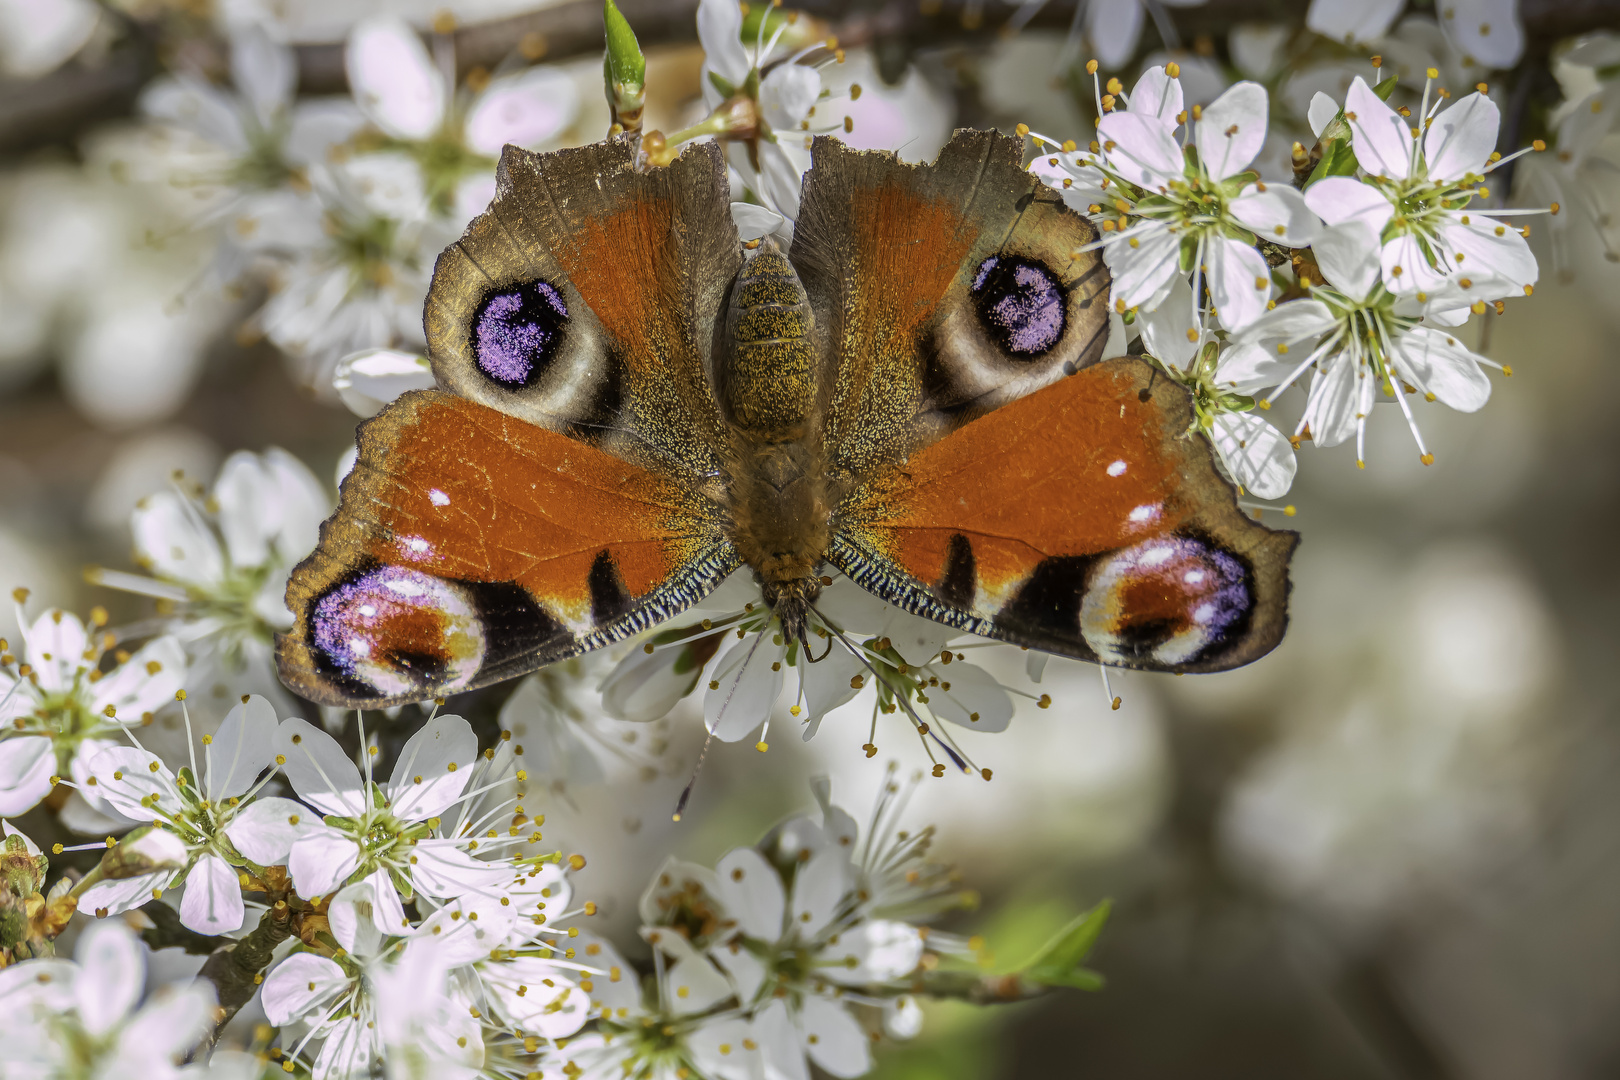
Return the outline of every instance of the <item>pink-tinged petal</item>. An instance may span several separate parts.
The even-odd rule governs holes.
[[[1524,39],[1516,0],[1449,0],[1442,9],[1441,27],[1454,48],[1465,58],[1471,58],[1488,69],[1509,69],[1516,65],[1523,53]]]
[[[269,1022],[277,1027],[301,1019],[321,1010],[350,986],[350,979],[340,966],[332,960],[310,953],[299,952],[288,956],[267,975],[261,989],[261,1002]]]
[[[1184,109],[1182,88],[1178,80],[1172,79],[1162,65],[1150,67],[1144,71],[1130,92],[1128,100],[1128,111],[1154,118],[1173,131],[1180,123],[1178,116]]]
[[[785,649],[763,635],[752,635],[733,643],[715,666],[710,686],[705,695],[704,706],[705,720],[709,731],[722,741],[735,743],[752,733],[768,718],[784,684]]]
[[[276,797],[261,797],[236,812],[224,829],[226,836],[241,855],[259,866],[270,866],[284,863],[293,844],[322,823],[319,815],[294,800]]]
[[[1012,700],[1006,689],[990,674],[973,663],[951,664],[948,679],[942,678],[939,687],[928,691],[929,708],[940,718],[974,731],[994,733],[1006,730],[1013,715]]]
[[[579,109],[578,88],[572,76],[555,67],[535,67],[519,75],[493,81],[476,102],[466,121],[465,136],[471,150],[496,158],[504,146],[535,147],[556,138],[573,123]]]
[[[181,813],[183,801],[174,776],[157,756],[147,751],[132,747],[112,746],[98,753],[88,762],[89,776],[86,782],[113,810],[135,821],[151,821],[159,812],[172,816]]]
[[[1476,412],[1489,400],[1492,385],[1480,366],[1480,358],[1462,345],[1454,334],[1417,326],[1396,341],[1399,374],[1453,409],[1465,412]]]
[[[725,855],[716,866],[717,888],[721,900],[743,933],[752,938],[766,942],[775,942],[782,937],[786,898],[780,876],[767,860],[754,848],[737,848]]]
[[[237,871],[217,855],[210,853],[202,856],[187,874],[181,906],[181,922],[190,929],[206,936],[233,933],[242,927],[245,911]]]
[[[1396,237],[1383,245],[1380,254],[1381,275],[1385,286],[1390,292],[1404,294],[1433,291],[1445,284],[1446,268],[1431,265],[1430,255],[1423,250],[1415,236],[1407,234]]]
[[[573,1034],[584,1025],[593,997],[580,988],[575,978],[563,975],[552,963],[532,957],[516,957],[509,960],[480,964],[479,975],[485,990],[493,999],[499,1015],[511,1025],[550,1039],[564,1038]]]
[[[1160,304],[1173,286],[1174,278],[1180,274],[1180,236],[1166,227],[1145,223],[1133,226],[1122,235],[1122,239],[1106,249],[1114,272],[1113,299],[1127,308],[1140,307],[1150,311]],[[1130,247],[1132,240],[1136,240],[1136,247]]]
[[[174,636],[166,635],[149,642],[92,687],[91,706],[93,711],[103,713],[110,706],[124,723],[137,723],[173,703],[177,692],[183,687],[188,667],[185,649]]]
[[[326,814],[351,817],[362,816],[368,809],[360,771],[328,733],[300,718],[289,718],[279,725],[276,735],[276,751],[287,779],[302,800]]]
[[[1206,248],[1208,272],[1207,281],[1219,321],[1229,330],[1238,331],[1251,324],[1264,313],[1271,294],[1270,269],[1265,260],[1253,246],[1221,236],[1211,241]]]
[[[1321,223],[1309,207],[1303,195],[1291,186],[1275,184],[1255,184],[1247,188],[1230,206],[1232,216],[1263,239],[1289,247],[1302,247],[1313,243],[1320,233]]]
[[[1136,50],[1144,17],[1143,8],[1139,0],[1090,0],[1086,9],[1086,37],[1091,43],[1102,66],[1116,70],[1125,64]]]
[[[670,965],[665,978],[668,995],[668,1005],[675,1015],[692,1015],[704,1013],[733,995],[731,984],[705,956],[694,955]]]
[[[401,19],[382,15],[362,22],[351,31],[345,58],[349,84],[359,107],[376,126],[396,138],[420,140],[432,135],[443,121],[446,103],[445,84],[418,35]]]
[[[27,659],[34,669],[37,688],[48,693],[64,691],[72,687],[79,672],[88,670],[95,665],[93,659],[85,655],[89,648],[89,639],[83,623],[73,614],[54,609],[44,613],[24,632],[27,649]]]
[[[85,1031],[92,1036],[99,1036],[111,1030],[129,1014],[141,997],[145,976],[144,948],[132,931],[120,920],[94,922],[84,930],[75,951],[75,958],[80,968],[80,977],[75,980],[74,989],[80,1020]]]
[[[1306,16],[1306,25],[1311,30],[1342,44],[1369,43],[1376,42],[1386,35],[1404,6],[1404,0],[1358,0],[1354,3],[1347,3],[1342,0],[1312,0]]]
[[[20,815],[39,803],[51,790],[50,778],[54,775],[57,767],[52,739],[44,736],[21,736],[0,741],[0,815]]]
[[[1255,82],[1245,81],[1231,86],[1204,110],[1196,128],[1195,137],[1201,166],[1213,179],[1222,180],[1242,172],[1259,154],[1266,136],[1269,111],[1269,103],[1265,89]]]
[[[802,1001],[798,1021],[804,1036],[806,1051],[815,1065],[832,1076],[847,1080],[865,1075],[872,1067],[869,1036],[841,1004],[817,994],[807,994]]]
[[[1338,114],[1339,106],[1330,96],[1318,90],[1310,100],[1307,112],[1307,119],[1314,136],[1320,137],[1327,126]]]
[[[1381,279],[1381,247],[1377,234],[1357,221],[1325,228],[1312,247],[1312,253],[1327,282],[1354,300],[1364,300]]]
[[[477,739],[467,721],[457,715],[440,715],[431,720],[411,737],[402,749],[389,785],[390,810],[400,820],[417,821],[441,815],[459,798],[466,787],[478,758]]]
[[[1316,445],[1325,448],[1337,445],[1354,435],[1358,418],[1359,383],[1357,367],[1342,355],[1329,361],[1327,371],[1318,371],[1312,380],[1304,416]]]
[[[324,825],[316,825],[304,836],[292,844],[288,856],[287,866],[300,895],[311,898],[331,894],[352,875],[359,863],[360,849],[354,841],[340,832]]]
[[[1412,129],[1407,121],[1377,96],[1358,75],[1352,83],[1346,97],[1345,116],[1352,130],[1352,148],[1358,162],[1368,173],[1396,179],[1404,179],[1409,176],[1413,141]]]
[[[789,931],[806,940],[814,938],[831,923],[851,887],[849,862],[844,852],[834,849],[823,849],[801,866],[795,878],[789,912],[790,920]]]
[[[1111,166],[1128,181],[1151,191],[1167,190],[1170,183],[1184,178],[1185,161],[1181,149],[1168,129],[1155,118],[1128,111],[1119,111],[1106,114],[1098,129],[1098,139]]]
[[[1455,221],[1467,220],[1469,224],[1447,224],[1440,229],[1440,242],[1447,265],[1453,268],[1453,277],[1466,277],[1482,285],[1489,281],[1499,281],[1507,286],[1500,296],[1486,297],[1478,294],[1474,298],[1493,299],[1522,294],[1524,286],[1535,284],[1539,276],[1538,263],[1526,240],[1515,227],[1487,218],[1470,215],[1456,215]]]
[[[171,867],[128,878],[101,881],[87,889],[79,896],[78,910],[100,918],[117,915],[142,905],[154,899],[154,891],[160,893],[167,888],[177,871]]]
[[[217,732],[206,741],[202,756],[205,764],[205,787],[207,798],[217,803],[245,793],[262,772],[273,764],[277,726],[275,710],[265,697],[251,694],[246,702],[239,703],[229,711]]]
[[[832,962],[823,972],[828,979],[845,985],[856,986],[892,981],[911,974],[921,961],[924,950],[923,940],[917,929],[908,923],[892,920],[875,919],[865,921],[852,928],[842,931],[822,951],[823,960]]]
[[[1500,123],[1500,110],[1489,97],[1476,92],[1462,98],[1435,116],[1424,138],[1424,152],[1430,179],[1436,181],[1460,181],[1467,175],[1481,175],[1496,147]]]
[[[447,898],[472,893],[495,893],[512,876],[512,869],[508,866],[477,860],[461,849],[462,840],[422,840],[411,848],[409,875],[414,886],[423,893],[436,898]]]
[[[1248,493],[1267,499],[1282,498],[1291,487],[1297,466],[1294,450],[1288,439],[1255,412],[1242,413],[1224,413],[1217,417],[1210,437],[1227,468]]]
[[[1381,192],[1370,184],[1348,177],[1328,177],[1313,183],[1304,193],[1303,197],[1308,208],[1322,219],[1327,226],[1334,226],[1354,222],[1363,225],[1376,234],[1381,232],[1393,213],[1393,206]]]

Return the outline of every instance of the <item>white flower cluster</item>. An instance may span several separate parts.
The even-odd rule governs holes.
[[[1408,396],[1470,412],[1483,407],[1491,391],[1482,367],[1501,367],[1463,345],[1454,327],[1533,290],[1538,265],[1514,216],[1547,211],[1506,209],[1492,199],[1487,176],[1516,157],[1496,154],[1500,111],[1482,89],[1453,102],[1430,68],[1418,111],[1387,104],[1395,79],[1370,86],[1357,75],[1342,105],[1318,92],[1308,110],[1321,158],[1294,147],[1297,186],[1262,179],[1253,166],[1269,133],[1269,95],[1257,82],[1238,82],[1206,106],[1186,106],[1177,65],[1149,68],[1129,93],[1114,79],[1097,92],[1098,136],[1087,149],[1035,136],[1054,151],[1036,169],[1101,228],[1100,248],[1112,272],[1114,311],[1141,336],[1143,350],[1194,393],[1199,422],[1237,483],[1262,499],[1286,495],[1295,472],[1294,450],[1304,438],[1328,448],[1355,437],[1361,464],[1367,420],[1379,397],[1394,399],[1405,414],[1424,463],[1433,462]],[[1304,413],[1287,437],[1258,414],[1309,372],[1311,377]]]

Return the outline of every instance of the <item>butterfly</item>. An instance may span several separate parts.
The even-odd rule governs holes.
[[[296,623],[278,642],[279,673],[291,689],[320,704],[371,709],[489,685],[632,636],[699,602],[733,571],[749,567],[788,640],[800,639],[832,569],[891,604],[965,632],[1110,665],[1175,672],[1222,671],[1268,653],[1283,636],[1294,535],[1250,520],[1194,427],[1189,393],[1140,358],[1104,359],[1110,279],[1091,223],[1021,167],[1021,142],[991,131],[963,130],[927,165],[817,137],[790,248],[744,246],[733,222],[724,156],[714,143],[690,145],[667,167],[637,168],[635,142],[624,138],[541,155],[506,147],[494,201],[438,259],[424,313],[436,389],[406,393],[358,430],[359,457],[315,551],[292,572],[286,597]]]

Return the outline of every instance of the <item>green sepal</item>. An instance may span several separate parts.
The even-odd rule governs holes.
[[[604,0],[603,18],[606,43],[606,73],[611,82],[621,87],[638,89],[645,86],[646,61],[632,28],[612,0]]]
[[[1198,238],[1191,234],[1186,234],[1181,240],[1178,259],[1181,272],[1190,273],[1194,268],[1197,262],[1198,244]]]
[[[1305,188],[1326,177],[1350,176],[1354,174],[1358,163],[1348,140],[1333,139],[1324,143],[1324,150],[1321,158],[1305,184]]]
[[[1398,81],[1398,76],[1393,76],[1380,82],[1373,89],[1374,93],[1383,101],[1387,102],[1394,90]]]
[[[736,92],[736,88],[732,83],[715,72],[711,71],[708,76],[711,82],[723,99],[730,99]]]
[[[1092,949],[1106,922],[1111,910],[1111,902],[1105,900],[1078,916],[1054,936],[1018,974],[1030,981],[1047,986],[1059,986],[1092,991],[1101,989],[1105,981],[1102,975],[1080,966]]]

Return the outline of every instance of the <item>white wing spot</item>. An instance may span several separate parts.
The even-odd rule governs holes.
[[[450,501],[449,496],[440,489],[435,488],[430,490],[429,494],[430,500],[435,506],[444,506],[448,505]]]
[[[1127,463],[1123,460],[1116,460],[1109,465],[1106,470],[1108,474],[1113,477],[1117,477],[1123,475],[1127,470]]]

